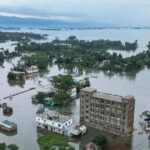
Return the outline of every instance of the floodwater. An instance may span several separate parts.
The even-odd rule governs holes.
[[[48,71],[27,78],[24,85],[13,85],[13,83],[8,83],[7,79],[7,75],[10,69],[20,58],[15,58],[10,60],[6,60],[4,63],[4,68],[0,67],[0,103],[6,102],[9,106],[13,107],[14,111],[12,116],[8,117],[2,115],[2,111],[0,108],[0,121],[6,119],[15,122],[18,126],[18,130],[16,134],[10,136],[0,133],[0,142],[5,142],[9,144],[13,143],[18,145],[20,148],[20,150],[39,150],[39,147],[36,141],[37,139],[37,133],[35,120],[36,112],[40,106],[32,104],[31,100],[31,96],[35,94],[40,90],[48,90],[50,87],[47,80],[48,77],[59,74],[65,74],[66,71],[53,64],[49,66]],[[132,150],[148,150],[149,146],[148,135],[145,134],[141,135],[137,135],[141,130],[139,124],[139,116],[142,112],[146,110],[150,110],[150,71],[146,68],[134,75],[127,76],[118,74],[110,75],[104,72],[94,71],[92,70],[79,75],[75,77],[77,80],[86,77],[90,77],[91,87],[98,89],[100,91],[124,96],[130,94],[134,95],[136,100],[135,107],[135,115],[134,128],[136,129],[133,133]],[[69,31],[71,30],[59,31],[51,31],[37,30],[26,29],[18,31],[39,33],[43,34],[47,33],[50,41],[56,38],[54,37],[59,37],[60,39],[64,39],[71,35],[76,35],[78,38],[87,40],[98,39],[105,39],[127,41],[132,42],[138,39],[139,48],[135,53],[131,53],[123,52],[125,57],[141,52],[147,49],[146,46],[150,40],[150,30],[143,29],[139,30],[131,29],[125,29],[115,30],[111,29],[103,30],[77,30]],[[79,106],[80,102],[78,98],[69,106],[55,109],[60,110],[63,112],[73,112],[72,116],[77,122],[79,117]],[[36,89],[32,91],[16,96],[11,100],[7,99],[5,101],[3,98],[12,94],[29,89],[30,87],[36,87]],[[8,47],[8,43],[4,44],[0,44],[0,47]],[[12,51],[12,45],[10,43],[10,47]],[[97,76],[97,78],[92,78],[92,76]],[[41,81],[41,84],[38,82]]]

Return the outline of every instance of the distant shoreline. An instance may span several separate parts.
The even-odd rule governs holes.
[[[69,28],[65,27],[67,28],[63,27],[53,27],[55,28],[46,27],[40,28],[42,27],[21,27],[17,26],[15,27],[9,26],[11,27],[7,26],[0,26],[0,30],[18,30],[25,29],[38,30],[36,29],[41,30],[57,31],[72,30],[104,30],[111,29],[115,30],[126,29],[137,29],[135,30],[148,29],[149,31],[150,27],[67,27]]]

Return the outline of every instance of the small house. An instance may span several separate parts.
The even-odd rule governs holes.
[[[7,107],[3,108],[3,114],[7,115],[11,115],[13,112],[13,108],[6,106]]]
[[[2,122],[0,122],[0,128],[2,131],[11,132],[18,130],[17,129],[17,125],[14,123],[7,120],[6,120]]]
[[[68,116],[62,115],[55,111],[50,110],[48,111],[43,113],[36,116],[36,120],[37,126],[38,127],[42,129],[47,130],[61,134],[66,135],[68,131],[68,129],[72,124],[73,123],[73,119],[72,118]]]
[[[32,66],[25,69],[26,74],[30,74],[37,73],[39,72],[39,68],[36,66]]]

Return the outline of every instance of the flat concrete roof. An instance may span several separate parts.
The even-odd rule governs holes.
[[[122,102],[123,97],[122,96],[107,94],[108,93],[97,92],[99,93],[95,93],[91,96],[93,97],[102,99],[107,100],[118,102]]]
[[[81,91],[92,92],[96,91],[96,89],[90,87],[86,87],[86,88],[81,89]]]
[[[127,101],[131,99],[133,99],[135,98],[131,95],[123,97],[123,96],[109,94],[107,93],[97,92],[93,94],[92,97],[98,98],[111,101],[118,102],[122,102],[123,100]]]

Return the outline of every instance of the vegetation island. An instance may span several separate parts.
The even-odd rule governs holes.
[[[14,144],[6,145],[6,143],[0,143],[0,150],[19,150],[19,147],[18,146]]]
[[[109,53],[108,50],[112,50],[117,51],[117,50],[126,51],[135,51],[138,47],[137,41],[133,42],[134,43],[125,42],[124,45],[121,41],[99,40],[87,41],[78,39],[74,36],[72,36],[65,40],[62,40],[56,39],[50,42],[44,43],[40,43],[32,42],[28,43],[26,42],[22,43],[18,43],[15,49],[16,51],[21,53],[26,52],[39,53],[35,55],[34,54],[34,59],[37,59],[38,55],[45,55],[49,58],[45,59],[45,65],[47,61],[48,62],[53,62],[67,69],[70,69],[76,67],[79,69],[97,69],[105,71],[125,73],[132,72],[136,72],[142,69],[147,66],[148,68],[150,65],[150,50],[144,51],[143,52],[131,57],[123,58],[121,54],[114,53],[112,54]],[[33,62],[39,65],[43,63],[43,61],[41,62],[35,61]],[[30,60],[33,60],[33,56],[31,56]],[[33,61],[29,61],[30,63]],[[149,49],[149,44],[148,47]]]
[[[4,43],[8,41],[19,41],[17,42],[21,41],[20,42],[24,41],[28,41],[28,42],[32,40],[32,39],[35,40],[39,40],[46,39],[46,35],[42,35],[33,33],[29,33],[17,32],[0,32],[0,43]]]

